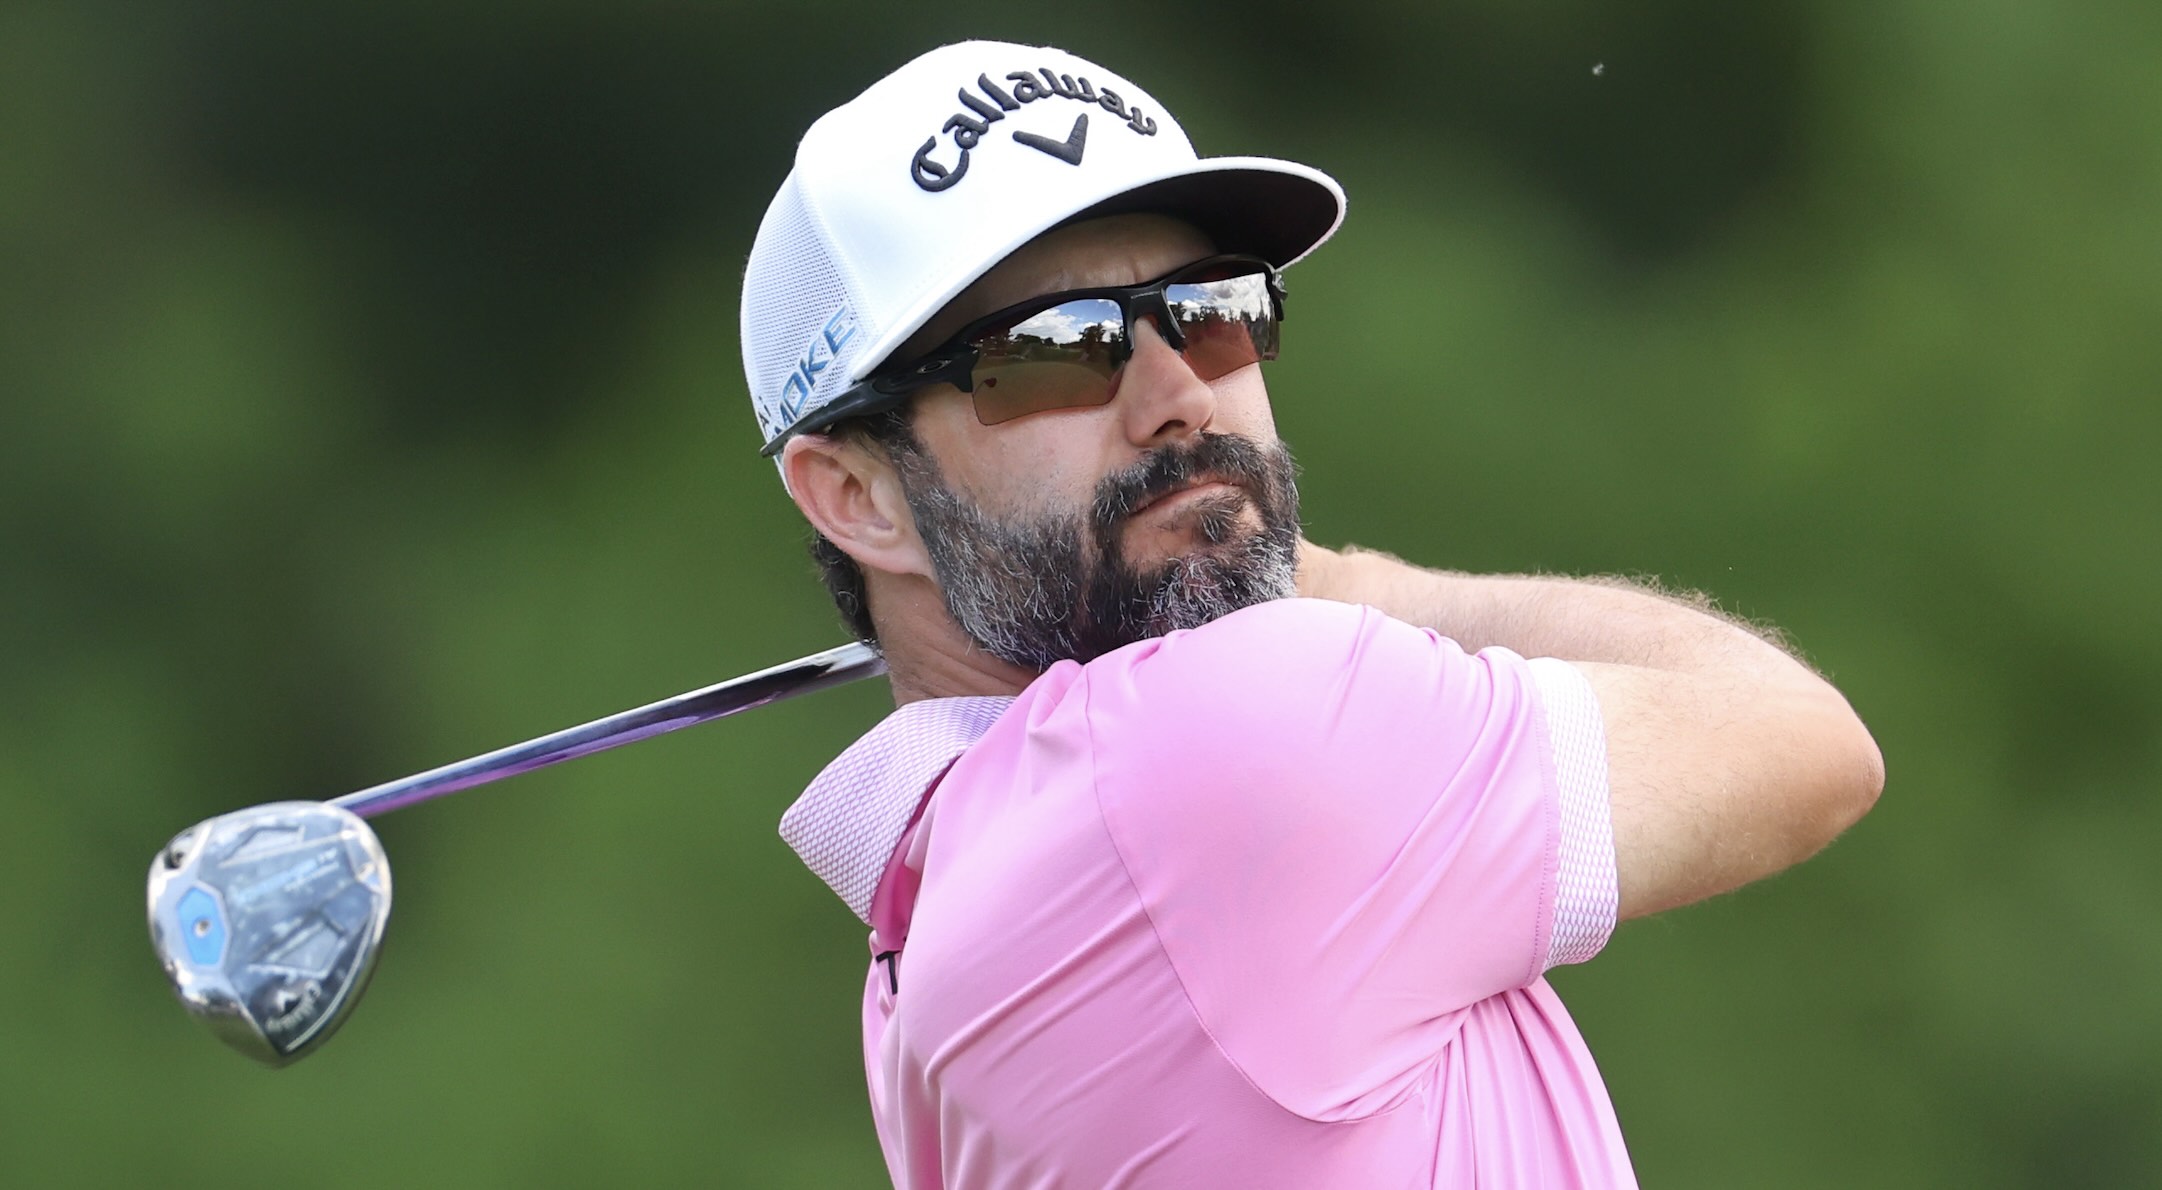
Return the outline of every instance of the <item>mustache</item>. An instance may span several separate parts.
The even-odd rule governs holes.
[[[1274,482],[1269,457],[1261,445],[1239,435],[1204,432],[1189,444],[1160,446],[1130,466],[1100,480],[1090,507],[1090,521],[1099,535],[1109,535],[1137,509],[1159,497],[1203,479],[1220,480],[1244,488],[1251,498],[1267,500]]]

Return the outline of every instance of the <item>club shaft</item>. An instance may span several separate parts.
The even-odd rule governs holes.
[[[886,672],[883,659],[867,645],[852,643],[800,659],[335,798],[330,803],[365,818],[686,727]]]

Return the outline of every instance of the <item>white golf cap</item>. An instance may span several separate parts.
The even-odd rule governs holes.
[[[1151,210],[1186,218],[1212,237],[1221,251],[1250,253],[1286,266],[1324,242],[1342,220],[1346,200],[1336,182],[1314,168],[1253,156],[1199,158],[1175,120],[1144,90],[1108,70],[1056,48],[978,41],[944,46],[918,57],[815,122],[799,143],[795,164],[764,216],[747,267],[740,315],[745,378],[768,447],[793,432],[819,430],[842,414],[820,415],[837,397],[873,374],[897,348],[972,282],[1038,234],[1080,216]]]

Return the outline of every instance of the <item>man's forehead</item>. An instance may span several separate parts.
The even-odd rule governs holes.
[[[1096,218],[1060,226],[1019,247],[949,303],[897,355],[900,359],[933,348],[973,319],[1045,294],[1090,287],[1136,284],[1155,278],[1216,251],[1211,240],[1195,226],[1173,216],[1150,213],[1129,213]]]

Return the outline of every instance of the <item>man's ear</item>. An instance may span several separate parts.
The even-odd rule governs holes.
[[[787,490],[812,527],[864,568],[891,573],[930,576],[931,564],[919,537],[898,474],[890,460],[857,442],[831,435],[798,434],[785,445],[779,459]]]

